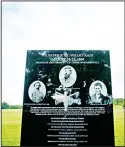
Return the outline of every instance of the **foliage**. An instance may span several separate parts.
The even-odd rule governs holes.
[[[121,98],[117,98],[119,99],[113,99],[113,104],[116,105],[117,105],[125,107],[125,99]]]
[[[8,109],[9,108],[9,104],[6,102],[2,102],[2,109]]]
[[[22,109],[22,106],[20,105],[11,105],[10,104],[9,109]]]
[[[6,102],[2,102],[2,109],[22,109],[22,105],[10,105]]]

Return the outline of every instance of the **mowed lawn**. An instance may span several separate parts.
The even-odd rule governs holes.
[[[19,146],[20,144],[21,127],[22,111],[21,109],[20,109],[5,109],[7,110],[2,110],[2,146]]]
[[[20,142],[21,128],[22,111],[22,110],[13,109],[7,110],[2,110],[2,146],[20,146]],[[114,109],[114,118],[115,134],[115,146],[124,146],[124,110],[123,108],[119,106],[115,106]]]
[[[115,146],[125,146],[125,142],[123,141],[125,141],[124,126],[124,121],[125,117],[124,119],[124,113],[125,109],[122,108],[124,107],[119,106],[115,106],[114,109],[114,122],[115,136]]]

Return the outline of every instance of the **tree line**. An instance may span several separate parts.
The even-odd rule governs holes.
[[[113,104],[116,105],[117,105],[125,107],[125,99],[121,98],[117,98],[119,99],[113,99]]]
[[[22,105],[10,105],[6,102],[2,102],[1,108],[4,109],[22,109]]]

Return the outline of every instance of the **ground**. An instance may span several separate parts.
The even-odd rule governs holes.
[[[20,141],[21,127],[22,111],[21,109],[5,109],[7,110],[2,110],[2,146],[20,146]],[[124,146],[124,139],[125,141],[124,134],[124,111],[123,107],[119,106],[115,106],[114,109],[114,119],[115,135],[115,146]]]

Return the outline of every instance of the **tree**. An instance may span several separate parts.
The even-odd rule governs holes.
[[[9,108],[9,104],[5,102],[2,102],[2,109],[8,109]]]
[[[9,109],[22,109],[22,106],[20,105],[11,105],[10,104]]]

